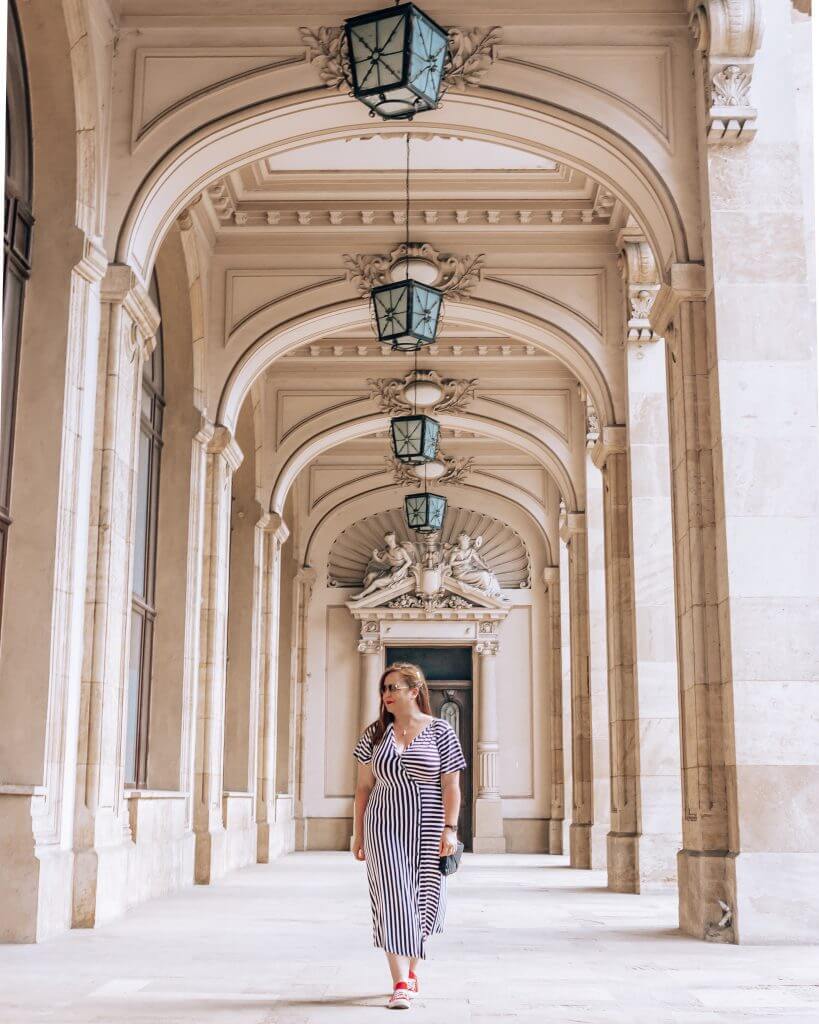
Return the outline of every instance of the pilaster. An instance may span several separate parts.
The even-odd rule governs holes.
[[[475,802],[475,818],[473,844],[473,851],[477,853],[502,853],[506,851],[506,842],[503,829],[503,815],[498,773],[499,752],[498,731],[496,661],[499,644],[496,636],[487,635],[476,644],[474,649],[478,660],[477,771],[477,794]]]
[[[201,590],[199,606],[200,628],[200,653],[197,693],[197,714],[194,762],[194,785],[193,824],[195,839],[195,863],[194,876],[196,884],[207,884],[225,873],[225,835],[222,812],[229,556],[230,512],[232,475],[241,463],[242,454],[231,432],[224,426],[208,426],[198,434],[205,458],[204,491],[204,517]]]
[[[297,831],[297,849],[304,849],[304,826],[303,803],[304,771],[303,765],[307,677],[308,615],[317,576],[316,570],[308,566],[303,566],[297,572],[294,580],[295,630],[295,655],[293,665],[291,704],[293,711],[293,726],[291,731],[290,776],[294,799],[294,813]]]
[[[359,698],[359,734],[363,733],[366,728],[379,717],[381,704],[378,684],[383,671],[384,659],[384,647],[380,637],[378,622],[364,619],[361,625],[361,638],[358,645],[358,650],[360,657]]]
[[[563,832],[565,813],[563,726],[561,616],[560,583],[560,566],[546,566],[542,572],[547,595],[546,631],[549,648],[549,733],[551,790],[550,797],[549,854],[563,854]]]
[[[258,697],[258,756],[256,788],[257,862],[266,864],[278,854],[281,844],[277,839],[276,819],[277,801],[276,757],[280,606],[281,550],[289,535],[287,526],[278,514],[268,513],[256,524],[254,557],[255,569],[254,594],[254,639],[255,647],[253,663]]]
[[[73,926],[89,928],[123,912],[127,903],[127,841],[130,836],[127,808],[123,799],[124,772],[122,735],[128,676],[134,514],[137,470],[142,364],[152,350],[160,316],[131,267],[111,263],[101,283],[100,343],[97,368],[97,403],[88,554],[88,571],[74,827]]]
[[[593,819],[593,777],[589,659],[590,641],[588,607],[588,552],[586,530],[586,516],[582,513],[567,513],[561,518],[560,535],[567,548],[568,558],[569,619],[570,623],[572,771],[572,823],[570,829],[570,867],[591,868],[591,830]]]

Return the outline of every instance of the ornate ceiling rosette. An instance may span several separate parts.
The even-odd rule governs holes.
[[[436,548],[456,544],[459,534],[466,533],[472,537],[483,536],[480,554],[504,589],[528,589],[531,585],[531,563],[528,551],[521,537],[512,527],[495,518],[473,510],[450,506],[442,531],[435,541]],[[393,533],[401,546],[411,545],[418,562],[422,562],[427,548],[407,527],[402,508],[398,507],[364,518],[338,535],[331,547],[328,563],[328,585],[334,587],[361,588],[373,550],[382,547],[385,534]]]
[[[343,258],[347,271],[347,278],[362,298],[368,298],[374,288],[384,286],[404,278],[402,268],[407,263],[411,269],[409,275],[443,292],[447,300],[466,300],[479,283],[485,259],[484,254],[470,255],[443,254],[428,243],[410,243],[401,244],[388,254],[345,254]]]

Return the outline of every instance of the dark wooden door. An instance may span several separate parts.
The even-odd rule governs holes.
[[[459,837],[467,850],[471,850],[472,842],[473,775],[473,725],[471,668],[472,664],[472,651],[470,647],[409,647],[388,647],[386,651],[387,664],[395,662],[410,662],[421,667],[428,681],[432,714],[449,722],[459,739],[467,762],[467,768],[461,774],[462,800],[458,823]]]

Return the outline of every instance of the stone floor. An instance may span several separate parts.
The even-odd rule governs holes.
[[[76,931],[38,946],[0,946],[0,1022],[16,1023],[151,1024],[324,1024],[382,1020],[389,981],[381,952],[372,949],[364,867],[342,852],[292,855],[272,865],[248,867],[211,887],[199,887],[138,907],[121,920],[95,931]],[[419,1021],[443,1023],[514,1021],[574,1024],[706,1024],[714,1022],[819,1021],[819,949],[807,947],[742,947],[709,945],[683,937],[676,929],[675,893],[666,891],[638,897],[608,893],[602,872],[572,871],[556,856],[469,856],[451,884],[447,934],[431,941],[431,956],[420,973],[423,991],[411,1012]]]

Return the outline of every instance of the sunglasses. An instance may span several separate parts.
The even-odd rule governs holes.
[[[381,686],[381,693],[394,693],[403,690],[411,688],[400,684],[387,684]]]

